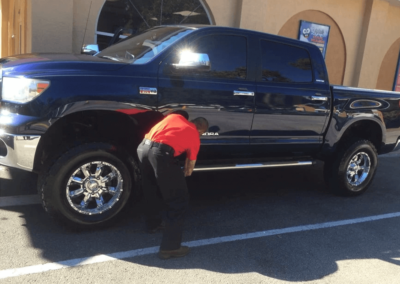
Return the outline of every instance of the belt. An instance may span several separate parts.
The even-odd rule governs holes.
[[[170,146],[166,144],[164,144],[147,139],[144,139],[143,142],[144,145],[148,145],[151,147],[149,148],[155,147],[160,149],[161,150],[169,152],[172,154],[174,154],[175,150]]]

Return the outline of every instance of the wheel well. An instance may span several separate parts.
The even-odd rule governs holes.
[[[135,158],[137,146],[152,126],[162,119],[163,115],[159,112],[151,111],[134,115],[129,115],[114,111],[93,110],[95,111],[89,111],[77,112],[61,118],[56,121],[46,132],[41,139],[35,156],[34,171],[39,172],[43,164],[50,158],[55,158],[69,149],[84,143],[91,142],[107,142],[122,148]]]
[[[348,142],[356,137],[357,138],[363,139],[371,141],[376,148],[378,153],[383,144],[382,139],[382,130],[379,124],[373,121],[367,121],[363,120],[365,121],[360,121],[356,122],[346,129],[346,130],[342,136],[338,145],[339,147]]]

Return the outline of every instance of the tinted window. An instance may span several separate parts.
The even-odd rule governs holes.
[[[232,79],[246,79],[247,69],[247,41],[246,37],[226,35],[213,35],[209,36],[203,37],[193,43],[192,48],[194,52],[208,54],[211,62],[211,71],[198,74],[200,76],[205,76]]]
[[[312,82],[313,79],[311,61],[308,52],[304,49],[288,45],[270,41],[261,41],[262,55],[262,81],[273,82]]]
[[[176,27],[162,27],[158,28],[154,28],[136,36],[124,40],[100,52],[95,56],[121,62],[137,64],[142,64],[146,63],[169,46],[178,40],[191,33],[194,30]]]

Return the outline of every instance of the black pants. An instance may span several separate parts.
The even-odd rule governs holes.
[[[174,250],[180,248],[182,239],[184,216],[188,207],[189,199],[186,181],[182,170],[177,160],[173,156],[173,152],[166,150],[162,147],[158,148],[151,145],[146,145],[143,141],[139,146],[137,150],[138,155],[141,165],[142,180],[145,204],[145,212],[146,226],[150,229],[156,227],[162,221],[162,211],[166,226],[163,235],[160,250]]]

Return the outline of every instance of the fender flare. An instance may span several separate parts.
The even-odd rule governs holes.
[[[366,121],[375,123],[380,126],[382,136],[381,143],[386,145],[386,128],[384,124],[380,118],[375,116],[360,116],[358,117],[354,117],[348,120],[342,125],[340,129],[336,129],[337,123],[337,118],[333,117],[328,129],[327,133],[325,137],[324,146],[323,145],[324,150],[322,151],[333,152],[336,147],[342,139],[347,130],[349,130],[356,123],[362,121]]]

